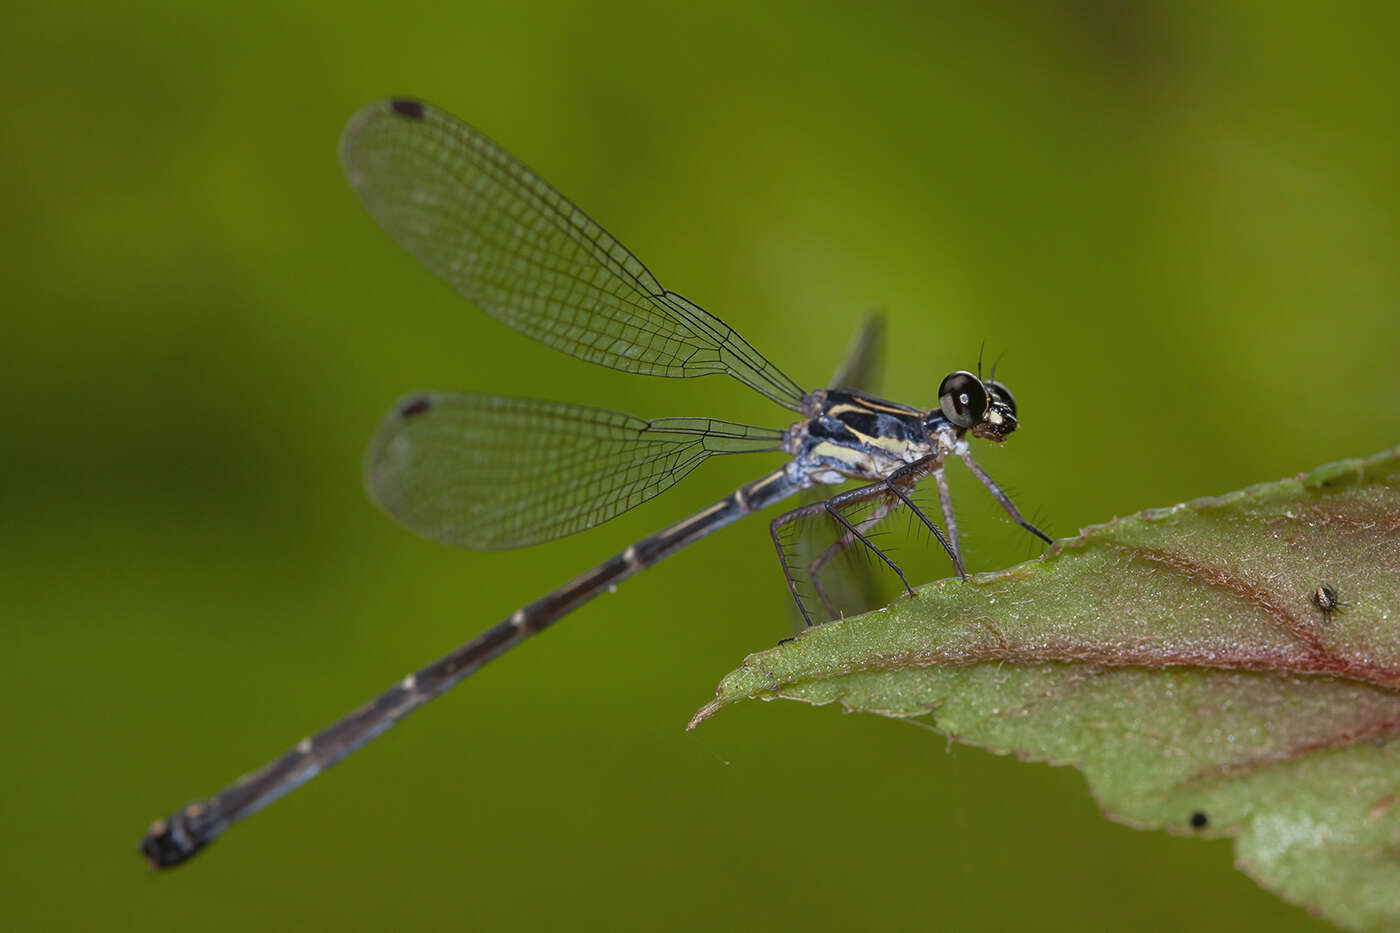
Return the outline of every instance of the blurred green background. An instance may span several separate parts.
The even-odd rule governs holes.
[[[0,335],[3,652],[0,909],[6,929],[799,928],[1320,928],[1231,869],[1231,847],[1105,823],[1076,772],[990,756],[902,723],[785,703],[747,705],[685,734],[684,722],[746,653],[773,646],[793,622],[762,519],[740,524],[644,574],[491,667],[345,764],[235,829],[186,869],[151,876],[132,849],[148,821],[218,788],[632,539],[699,508],[776,461],[715,461],[667,496],[592,532],[523,552],[462,553],[418,540],[376,512],[359,486],[361,449],[384,409],[404,391],[441,388],[577,400],[645,415],[701,414],[780,425],[788,416],[728,379],[665,381],[618,374],[563,357],[491,321],[417,266],[364,213],[340,175],[336,139],[350,113],[385,94],[412,93],[458,114],[500,141],[637,251],[663,282],[719,314],[805,386],[826,380],[864,309],[886,308],[891,332],[886,395],[925,406],[947,370],[972,366],[984,339],[1021,404],[1022,431],[981,460],[1052,533],[1284,475],[1400,441],[1400,187],[1395,4],[1218,3],[858,4],[284,3],[19,4],[0,39],[5,87]],[[992,570],[1036,553],[955,466],[970,566]]]

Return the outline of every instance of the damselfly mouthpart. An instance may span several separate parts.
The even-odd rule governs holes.
[[[833,519],[839,538],[806,569],[814,578],[834,555],[852,547],[868,548],[912,590],[899,567],[868,538],[876,524],[905,507],[942,543],[959,575],[966,576],[943,463],[960,458],[1016,523],[1049,544],[1050,539],[1027,521],[971,456],[968,436],[1001,442],[1018,427],[1015,399],[1002,383],[959,370],[943,379],[934,408],[919,409],[883,400],[858,390],[873,361],[865,339],[831,387],[806,392],[718,318],[661,285],[638,259],[585,214],[489,139],[443,111],[414,100],[396,99],[370,105],[350,119],[340,151],[348,180],[374,218],[411,254],[490,315],[557,350],[621,371],[672,377],[726,374],[797,414],[785,429],[759,427],[707,418],[642,418],[574,404],[456,393],[423,393],[404,398],[389,412],[371,442],[366,459],[366,486],[379,505],[402,525],[430,539],[477,549],[512,548],[558,538],[602,523],[668,489],[708,457],[721,454],[783,452],[787,462],[690,517],[641,540],[512,615],[229,788],[154,822],[138,847],[155,868],[183,863],[232,825],[315,776],[518,643],[625,579],[719,528],[804,490],[856,481],[861,485],[777,516],[769,525],[785,578],[803,616],[812,624],[778,534],[793,521],[824,514]],[[937,485],[947,535],[909,497],[914,485],[931,474]],[[832,618],[837,611],[818,584],[817,591]]]

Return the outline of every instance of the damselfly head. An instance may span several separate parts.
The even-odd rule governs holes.
[[[1014,397],[1008,388],[995,380],[983,381],[969,371],[957,371],[944,378],[939,391],[939,408],[945,418],[956,427],[970,431],[974,436],[1000,442],[1017,428],[1016,407]]]

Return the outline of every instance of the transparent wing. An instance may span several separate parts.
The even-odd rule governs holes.
[[[781,450],[781,431],[703,418],[663,418],[650,421],[611,411],[569,404],[485,395],[427,393],[402,399],[383,420],[370,443],[365,464],[366,484],[373,499],[392,517],[421,536],[454,545],[480,549],[499,549],[529,545],[577,532],[608,520],[666,490],[711,455]]]
[[[594,363],[629,372],[676,377],[727,373],[778,403],[797,410],[804,391],[723,322],[684,298],[663,288],[637,258],[579,209],[488,138],[443,111],[417,101],[391,100],[370,105],[351,118],[341,141],[341,154],[347,178],[373,217],[412,255],[493,317],[554,348]]]
[[[853,390],[873,395],[879,395],[881,390],[885,336],[885,319],[877,310],[868,314],[855,334],[846,356],[828,384],[830,388]]]

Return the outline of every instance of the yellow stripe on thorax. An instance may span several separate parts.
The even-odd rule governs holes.
[[[843,425],[863,444],[874,448],[901,459],[903,454],[912,446],[907,440],[885,436],[873,436],[864,434],[840,417],[844,413],[885,412],[909,418],[910,413],[907,409],[873,404],[869,402],[853,403],[832,406],[826,413],[842,421]]]

